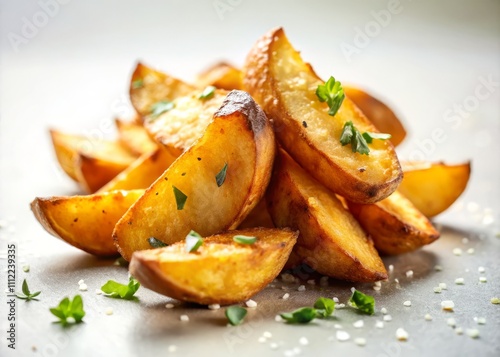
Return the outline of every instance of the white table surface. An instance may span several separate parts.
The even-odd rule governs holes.
[[[193,1],[62,1],[51,15],[41,15],[43,1],[0,1],[0,219],[7,224],[0,229],[0,286],[2,294],[7,285],[5,253],[8,242],[17,242],[18,266],[31,265],[29,274],[18,270],[17,283],[26,277],[33,289],[43,290],[39,301],[25,302],[17,299],[17,348],[14,352],[6,347],[7,309],[3,298],[0,302],[0,356],[104,356],[169,355],[168,346],[177,345],[176,355],[241,356],[282,356],[299,347],[302,355],[368,355],[372,356],[463,355],[500,356],[500,306],[489,303],[492,296],[500,296],[500,238],[499,191],[500,117],[500,3],[496,1],[401,1],[385,27],[374,25],[374,14],[388,10],[388,1],[251,1],[247,0]],[[250,312],[247,322],[238,328],[226,328],[222,311],[210,311],[185,305],[168,310],[163,307],[170,299],[141,288],[138,303],[108,299],[93,292],[109,279],[126,280],[127,270],[97,259],[49,236],[35,220],[28,206],[33,197],[78,193],[77,186],[58,169],[47,131],[49,126],[76,133],[95,133],[95,128],[104,127],[115,117],[131,113],[126,91],[131,71],[137,59],[189,81],[203,68],[221,59],[240,65],[256,39],[274,26],[283,26],[293,44],[324,78],[332,74],[343,81],[363,86],[390,103],[401,117],[410,135],[398,149],[400,157],[457,162],[472,160],[472,177],[466,192],[450,210],[434,219],[443,232],[439,242],[408,255],[385,259],[386,264],[395,264],[395,272],[379,293],[371,290],[371,285],[355,285],[375,295],[378,308],[386,306],[394,319],[379,330],[373,326],[382,316],[364,317],[347,310],[337,310],[335,322],[305,326],[290,326],[273,321],[276,313],[312,303],[319,295],[337,296],[344,301],[349,297],[351,284],[331,281],[328,288],[310,287],[304,292],[295,292],[297,285],[278,283],[254,297],[260,306]],[[65,329],[51,323],[53,319],[48,310],[64,296],[79,294],[77,281],[84,278],[90,290],[82,293],[87,313],[84,324]],[[372,37],[349,58],[341,48],[354,44],[357,31],[372,27]],[[445,320],[453,316],[461,328],[478,328],[482,334],[478,340],[456,335]],[[336,322],[352,335],[350,342],[329,341],[334,334]],[[455,300],[455,313],[446,314],[440,310],[440,300]],[[401,326],[411,334],[408,342],[397,342],[394,331]],[[475,248],[475,254],[456,257],[451,253],[454,247]],[[434,130],[442,130],[446,138],[440,143],[428,143]],[[477,267],[485,266],[488,282],[479,285]],[[447,282],[448,290],[439,295],[431,291],[440,282]],[[489,80],[491,89],[477,96],[476,87]],[[353,337],[366,337],[367,345],[361,348],[353,343]],[[265,330],[274,335],[265,344],[257,341]],[[469,108],[457,117],[450,117],[457,105]],[[355,329],[351,324],[362,317],[365,323],[364,329]],[[290,300],[281,300],[284,284],[291,294]],[[474,323],[474,316],[488,319],[484,327]],[[27,34],[26,21],[41,24]],[[454,278],[465,277],[465,286],[454,286]],[[183,324],[178,317],[187,312],[191,321]],[[105,137],[114,137],[114,130],[100,130]],[[299,337],[307,337],[309,345],[299,345]],[[103,314],[107,306],[114,309],[113,316]],[[433,314],[433,322],[423,321],[426,313]],[[406,278],[405,271],[414,270],[413,280]],[[445,267],[441,273],[433,270],[437,263]],[[404,300],[412,300],[411,308],[403,307]],[[276,342],[280,348],[271,350],[270,343]]]

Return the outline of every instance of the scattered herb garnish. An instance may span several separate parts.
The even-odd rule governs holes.
[[[138,300],[134,295],[140,287],[140,283],[131,276],[127,285],[122,284],[112,280],[110,280],[101,287],[101,289],[108,297],[115,298],[119,298],[127,300]]]
[[[163,100],[165,101],[160,101],[151,106],[151,114],[152,118],[156,118],[157,117],[161,114],[170,110],[174,108],[174,103],[169,101]]]
[[[134,89],[138,89],[143,87],[143,79],[139,78],[139,79],[133,81],[132,84],[132,88]]]
[[[349,304],[354,307],[367,314],[372,315],[375,311],[375,300],[373,296],[363,294],[363,293],[355,289],[349,301]]]
[[[188,251],[189,253],[197,251],[198,248],[202,245],[203,241],[203,239],[200,234],[192,230],[191,230],[187,236],[186,237],[185,247],[187,253]]]
[[[208,99],[214,96],[214,95],[216,88],[213,86],[207,86],[203,91],[198,97],[199,99],[204,100]]]
[[[317,316],[317,312],[316,309],[309,307],[302,307],[292,312],[279,314],[285,320],[290,323],[308,323],[313,320]]]
[[[352,152],[357,152],[361,154],[365,154],[368,155],[370,150],[369,151],[368,145],[365,139],[355,127],[351,121],[347,121],[344,125],[340,139],[342,146],[349,144],[351,145]]]
[[[233,237],[233,241],[237,243],[251,245],[249,244],[253,244],[257,241],[257,237],[251,236],[240,235],[236,235]]]
[[[365,139],[368,144],[371,144],[374,139],[383,140],[387,140],[391,138],[391,135],[386,133],[380,133],[366,132],[362,134],[363,138]]]
[[[335,309],[335,301],[331,299],[322,297],[321,297],[314,303],[314,308],[316,308],[317,314],[318,316],[323,317],[327,317],[333,314],[333,313]]]
[[[314,307],[303,307],[296,310],[288,313],[283,313],[279,315],[289,323],[299,323],[303,324],[308,323],[315,318],[325,318],[332,315],[334,311],[335,307],[335,302],[331,299],[321,297],[315,302]]]
[[[168,246],[168,245],[154,237],[150,237],[149,239],[148,237],[148,242],[152,248],[160,248]]]
[[[41,292],[42,291],[38,291],[33,293],[30,292],[26,279],[23,280],[22,289],[22,293],[16,293],[16,296],[21,299],[23,299],[29,301],[35,299],[33,300],[38,300],[34,298],[37,297]]]
[[[226,162],[225,164],[218,174],[215,176],[216,182],[218,187],[221,187],[223,184],[225,180],[227,171],[228,165]]]
[[[188,197],[188,196],[184,194],[184,193],[174,186],[172,186],[177,206],[177,210],[181,210],[183,209],[185,204]]]
[[[71,301],[67,296],[61,301],[57,307],[50,308],[50,312],[57,317],[62,325],[66,325],[72,323],[80,323],[85,315],[85,312],[83,308],[83,301],[80,295],[76,295]]]
[[[239,306],[229,306],[225,311],[225,315],[227,318],[230,324],[234,326],[241,324],[248,311],[244,308]]]
[[[325,84],[317,86],[316,94],[320,102],[326,102],[330,108],[328,114],[332,116],[336,114],[340,107],[345,97],[344,91],[340,82],[335,80],[335,79],[332,75]]]

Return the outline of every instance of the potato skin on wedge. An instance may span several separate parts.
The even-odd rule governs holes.
[[[198,75],[197,83],[200,88],[204,88],[206,86],[211,85],[217,88],[228,90],[232,90],[236,89],[241,90],[243,89],[242,76],[242,72],[230,64],[225,62],[219,62],[210,67]]]
[[[275,153],[275,139],[270,123],[261,109],[245,91],[231,91],[222,106],[215,114],[213,120],[202,137],[190,149],[185,152],[148,188],[146,192],[125,214],[117,224],[113,235],[120,252],[125,259],[130,260],[132,252],[151,248],[146,240],[152,236],[168,244],[172,244],[185,238],[190,230],[194,230],[203,236],[208,236],[224,230],[236,228],[261,199],[269,181]],[[174,187],[188,197],[180,208],[174,192]],[[224,168],[227,164],[224,182],[219,186],[215,178]]]
[[[289,154],[316,179],[331,190],[355,202],[370,203],[378,201],[388,196],[395,191],[402,178],[401,168],[392,144],[388,141],[374,140],[369,146],[370,156],[353,153],[350,145],[342,146],[339,140],[345,123],[350,120],[360,132],[377,132],[377,130],[347,96],[335,117],[328,115],[327,103],[321,103],[316,96],[317,86],[324,83],[314,72],[311,66],[302,60],[299,53],[292,47],[281,28],[272,30],[261,38],[254,46],[247,58],[244,70],[244,87],[263,108],[269,118],[273,120],[274,128],[278,141]]]
[[[455,165],[450,165],[440,162],[436,163],[422,162],[404,162],[403,167],[405,176],[398,190],[406,196],[415,206],[420,211],[428,217],[432,217],[441,213],[451,206],[460,196],[466,188],[470,177],[471,169],[471,163],[467,162]]]
[[[359,224],[332,192],[311,177],[283,150],[279,150],[270,184],[266,194],[269,211],[276,227],[289,227],[294,230],[298,229],[300,234],[294,250],[296,260],[304,262],[320,273],[336,278],[356,282],[369,282],[382,280],[388,277],[383,263],[373,245]]]
[[[350,210],[355,218],[359,221],[361,225],[371,236],[378,251],[384,254],[394,255],[406,253],[417,249],[438,239],[440,234],[432,225],[430,221],[407,199],[400,193],[396,191],[391,196],[377,203],[368,205],[359,204],[347,201]]]
[[[264,288],[279,274],[288,258],[296,241],[298,233],[287,229],[274,229],[257,228],[244,230],[235,230],[222,233],[205,238],[202,245],[196,252],[188,253],[185,249],[185,240],[164,248],[146,250],[134,253],[130,265],[130,272],[143,286],[159,293],[179,300],[192,302],[205,305],[212,304],[226,305],[240,302],[248,299]],[[233,241],[234,235],[241,235],[257,237],[257,241],[253,244],[240,244]]]
[[[389,106],[365,91],[352,86],[343,85],[344,91],[346,95],[366,116],[380,132],[391,134],[391,142],[395,147],[403,141],[406,136],[406,131],[401,122]]]
[[[64,196],[44,198],[36,198],[31,204],[31,209],[39,222],[50,234],[63,240],[73,246],[93,255],[105,257],[117,255],[118,251],[113,241],[112,234],[114,226],[123,214],[144,192],[144,190],[135,190],[131,191],[115,191],[85,196]]]

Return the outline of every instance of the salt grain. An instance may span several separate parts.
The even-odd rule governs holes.
[[[250,308],[253,308],[257,307],[257,302],[256,302],[253,300],[249,300],[245,302],[246,306]]]
[[[170,345],[168,348],[168,352],[172,353],[177,351],[177,346],[175,345]]]
[[[388,268],[390,273],[392,273],[394,271],[394,267],[391,263],[391,266],[390,264]]]
[[[406,277],[408,278],[412,278],[414,274],[415,273],[411,270],[408,270],[406,273]]]
[[[425,320],[428,321],[432,321],[433,318],[432,317],[430,314],[426,314],[424,317]]]
[[[406,307],[410,307],[412,305],[411,301],[406,301],[402,304]]]
[[[220,304],[210,304],[209,306],[208,304],[208,309],[212,310],[216,310],[220,309]]]
[[[448,318],[447,321],[447,325],[453,327],[457,326],[456,325],[456,320],[453,318]]]
[[[78,281],[78,285],[80,285],[84,284],[84,280],[82,279]]]
[[[384,322],[379,320],[377,320],[375,324],[375,327],[380,329],[384,328]]]
[[[487,282],[487,278],[485,277],[479,277],[479,282],[482,283],[486,283]]]
[[[333,297],[333,301],[336,303],[340,302],[338,301],[340,300],[336,297]]]
[[[478,268],[478,272],[481,273],[485,273],[485,268],[481,266],[479,267]]]
[[[362,328],[364,326],[364,322],[363,320],[359,320],[355,322],[354,321],[353,326],[356,328]]]
[[[354,339],[355,344],[359,346],[365,346],[366,344],[366,339],[364,338],[359,337]]]
[[[453,310],[455,306],[453,301],[449,300],[446,300],[441,302],[441,306],[443,310],[452,311],[454,311]]]
[[[447,290],[447,284],[445,283],[439,283],[439,287],[443,290]]]
[[[475,253],[475,249],[473,248],[469,248],[467,251],[467,252],[469,255],[473,255]]]
[[[263,333],[263,337],[267,338],[269,338],[267,339],[272,338],[272,333],[268,331],[266,331]]]
[[[387,322],[392,321],[392,316],[390,315],[384,315],[383,318],[383,320]]]
[[[87,285],[83,283],[84,284],[80,284],[79,286],[79,290],[82,291],[86,291],[88,290],[88,286]]]
[[[302,292],[306,290],[305,286],[304,285],[300,285],[297,289],[298,291]]]
[[[482,325],[486,324],[486,319],[483,317],[474,317],[474,320],[477,324]]]
[[[396,338],[400,341],[407,341],[409,337],[409,335],[407,331],[406,331],[402,328],[398,328],[396,331]]]
[[[383,308],[380,309],[382,310],[380,310],[383,315],[385,315],[389,312],[388,311],[384,306]]]
[[[299,340],[299,344],[304,346],[309,344],[309,342],[307,338],[305,337],[301,337]]]
[[[189,320],[189,316],[187,315],[181,315],[180,317],[180,321],[184,322],[188,322]]]
[[[336,336],[337,340],[342,342],[346,341],[350,339],[350,334],[345,331],[340,330],[336,332]]]
[[[258,338],[258,342],[260,343],[264,343],[268,340],[264,337],[262,336]]]
[[[168,309],[170,309],[174,308],[175,305],[171,303],[168,303],[164,306]]]
[[[279,347],[278,343],[274,342],[271,342],[273,343],[269,343],[271,344],[269,345],[271,349],[275,350],[279,348]]]
[[[434,287],[434,292],[437,293],[441,293],[442,291],[441,287],[437,286],[439,287]]]
[[[462,249],[458,248],[454,248],[452,251],[455,256],[461,256],[462,254]]]
[[[290,294],[289,293],[285,293],[282,297],[283,300],[287,300],[290,296]]]
[[[113,308],[109,307],[105,310],[105,314],[108,315],[112,315],[113,313]]]
[[[26,273],[28,273],[30,270],[30,266],[28,265],[24,265],[22,268],[22,270]]]
[[[459,278],[455,279],[455,284],[460,285],[464,285],[464,278]]]
[[[480,334],[479,330],[475,329],[467,329],[466,332],[469,337],[474,338],[478,338]]]
[[[441,265],[436,265],[434,268],[435,271],[442,271],[443,269]]]
[[[490,302],[493,304],[500,304],[500,298],[496,297],[492,297],[494,298],[491,298]]]
[[[458,335],[462,335],[463,333],[463,329],[460,327],[456,327],[455,329],[455,333]]]

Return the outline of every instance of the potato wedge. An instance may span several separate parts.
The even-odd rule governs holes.
[[[325,275],[340,279],[357,282],[369,282],[387,279],[387,273],[383,263],[371,241],[351,214],[343,206],[333,193],[314,179],[295,162],[284,150],[279,150],[270,184],[266,194],[269,212],[276,227],[289,227],[294,230],[298,229],[300,234],[293,252],[312,268]]]
[[[378,201],[388,196],[395,191],[402,178],[401,168],[392,143],[381,140],[374,140],[370,147],[370,156],[353,153],[350,145],[342,146],[339,139],[345,123],[351,120],[360,133],[378,131],[354,104],[347,97],[335,116],[329,116],[327,103],[321,103],[316,96],[317,86],[324,83],[314,72],[311,66],[304,62],[297,51],[292,47],[281,28],[271,31],[262,37],[253,48],[247,58],[244,70],[244,87],[264,109],[268,117],[273,119],[275,132],[279,142],[290,155],[315,178],[331,190],[355,202],[370,203]]]
[[[116,190],[146,189],[175,161],[176,157],[172,156],[167,150],[161,147],[157,147],[154,151],[149,153],[145,153],[119,174],[106,184],[100,188],[97,192],[106,192]]]
[[[415,206],[420,211],[428,217],[433,217],[444,211],[452,205],[465,190],[470,177],[471,167],[471,162],[454,165],[450,165],[440,162],[436,163],[416,162],[403,162],[404,178],[398,190],[406,196]]]
[[[243,89],[242,76],[242,72],[230,64],[225,62],[219,62],[212,66],[207,69],[198,75],[197,84],[201,89],[209,85],[215,86],[217,88],[228,90],[232,90],[236,89],[241,90]]]
[[[153,105],[160,101],[166,100],[171,101],[180,96],[187,95],[197,88],[180,80],[159,71],[157,71],[141,63],[138,63],[131,78],[130,87],[130,96],[131,102],[136,111],[143,117],[150,114]]]
[[[267,228],[273,228],[275,227],[272,220],[267,208],[266,202],[264,197],[248,215],[238,227],[238,229],[244,229],[260,227]]]
[[[347,96],[364,114],[380,132],[391,134],[391,142],[395,147],[403,141],[406,136],[406,131],[398,117],[395,114],[385,103],[364,91],[355,87],[343,85],[344,91]]]
[[[125,214],[117,224],[113,234],[121,255],[129,261],[133,252],[150,248],[147,239],[152,236],[168,244],[183,240],[190,230],[195,230],[204,237],[224,230],[236,228],[261,199],[268,184],[275,153],[275,139],[270,123],[261,109],[245,91],[231,91],[217,113],[201,139],[175,161]],[[215,180],[217,175],[226,177],[223,182]]]
[[[68,134],[52,129],[50,131],[52,142],[59,165],[68,176],[75,181],[79,181],[76,173],[76,163],[78,150],[81,145],[82,147],[87,139],[86,137]]]
[[[185,240],[164,248],[146,250],[134,253],[130,265],[130,272],[143,286],[159,293],[176,299],[205,305],[212,304],[227,305],[247,300],[265,287],[279,274],[288,258],[296,241],[298,233],[288,230],[258,228],[245,230],[230,231],[205,238],[201,247],[195,253],[188,253],[185,249]],[[252,236],[258,238],[255,243],[250,245],[237,243],[232,240],[235,235]]]
[[[118,119],[115,119],[116,126],[118,131],[119,141],[125,146],[133,153],[139,156],[148,153],[155,151],[158,146],[155,141],[150,138],[147,132],[144,127],[136,122],[132,121],[129,122]]]
[[[220,108],[228,92],[221,90],[216,90],[211,98],[204,99],[200,99],[201,90],[197,90],[187,96],[179,97],[173,101],[174,107],[170,110],[161,114],[157,117],[149,116],[145,116],[144,126],[151,136],[161,145],[167,148],[173,156],[178,156],[186,150],[197,140],[202,136],[210,122],[212,121],[214,113]]]
[[[440,234],[432,225],[430,221],[407,199],[400,193],[396,191],[392,195],[385,199],[374,204],[365,205],[354,203],[348,201],[347,203],[351,212],[365,230],[369,233],[373,240],[376,248],[380,253],[393,255],[405,253],[415,250],[438,239]]]
[[[113,229],[116,223],[126,210],[143,194],[145,190],[136,190],[132,191],[115,191],[85,196],[66,196],[43,198],[36,198],[31,204],[31,209],[37,219],[47,232],[73,246],[91,254],[104,257],[117,255],[118,251],[113,242],[112,235]]]

